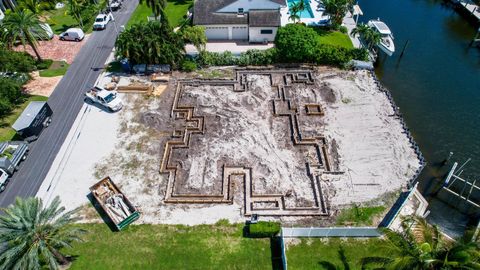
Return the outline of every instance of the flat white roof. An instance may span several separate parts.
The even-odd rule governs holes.
[[[389,28],[384,22],[376,20],[372,20],[371,22],[374,27],[376,27],[378,31],[382,34],[391,34],[391,32]]]

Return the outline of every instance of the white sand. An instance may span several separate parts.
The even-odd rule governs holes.
[[[407,138],[406,134],[402,133],[402,127],[400,121],[392,116],[393,110],[385,94],[376,88],[372,77],[366,72],[350,72],[342,78],[336,77],[325,80],[334,91],[338,101],[326,108],[326,121],[325,134],[329,140],[335,139],[339,146],[340,169],[346,172],[338,177],[332,177],[335,193],[331,198],[331,204],[336,205],[348,204],[354,202],[365,202],[376,198],[387,192],[392,192],[405,186],[408,181],[419,167],[419,162]],[[350,78],[355,78],[353,82]]]

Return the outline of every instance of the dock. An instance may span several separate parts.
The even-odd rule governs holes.
[[[468,15],[473,19],[474,23],[479,24],[480,22],[480,8],[476,3],[471,0],[453,0],[452,2],[462,11]]]

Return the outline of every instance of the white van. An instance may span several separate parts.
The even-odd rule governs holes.
[[[78,28],[71,28],[66,31],[62,33],[59,35],[59,39],[62,40],[76,41],[78,42],[84,39],[85,35],[82,29]]]

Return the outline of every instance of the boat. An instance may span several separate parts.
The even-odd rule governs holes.
[[[376,20],[370,20],[367,25],[373,29],[381,34],[381,38],[380,42],[377,46],[384,52],[389,56],[391,56],[395,51],[395,46],[393,40],[394,39],[391,31],[387,25],[383,22],[378,19]]]

